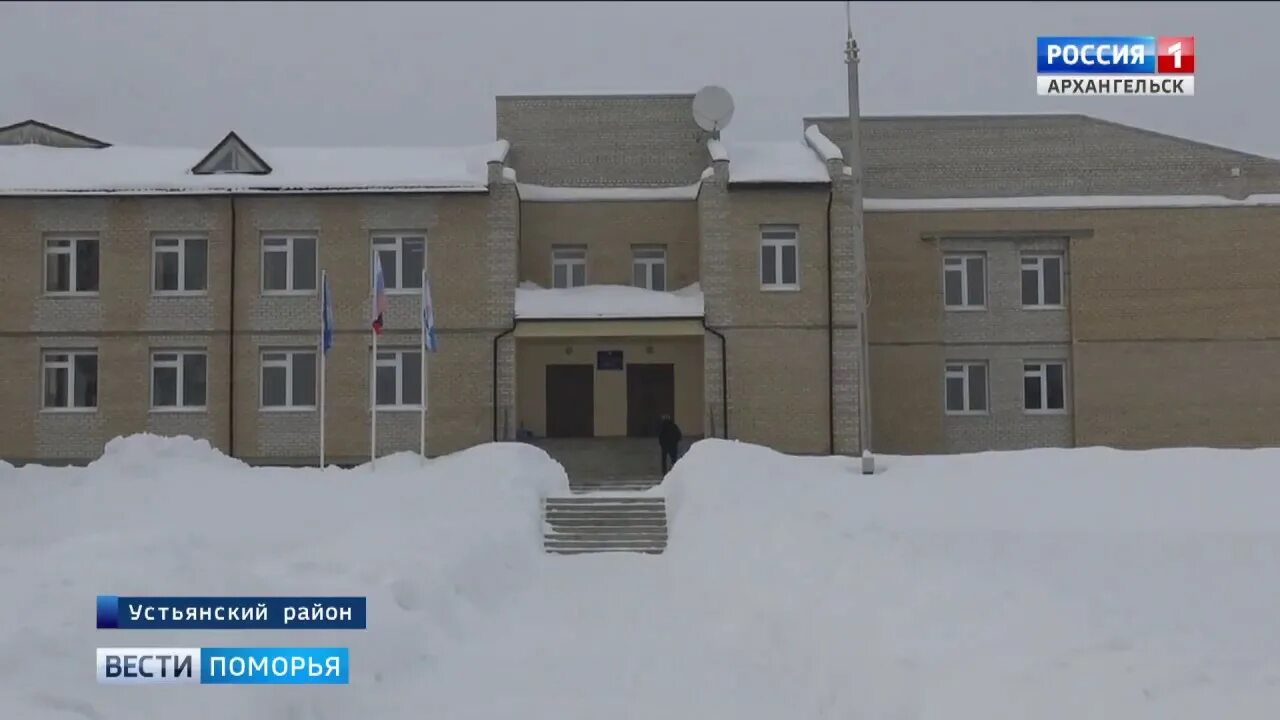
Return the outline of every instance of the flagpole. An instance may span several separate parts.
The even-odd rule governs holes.
[[[426,457],[426,421],[428,390],[427,363],[427,348],[428,332],[426,312],[427,308],[427,272],[424,264],[421,277],[422,285],[420,296],[421,301],[420,316],[421,339],[420,348],[420,385],[421,389],[420,416],[420,454],[424,462]]]
[[[377,349],[378,333],[373,330],[371,360],[369,368],[370,376],[371,431],[370,449],[371,463],[371,469],[376,460],[377,401],[376,392]]]
[[[325,466],[325,436],[326,370],[326,354],[325,339],[327,316],[327,308],[326,304],[328,292],[327,271],[322,269],[320,301],[320,320],[321,324],[319,342],[320,348],[319,371],[319,466],[322,470]]]

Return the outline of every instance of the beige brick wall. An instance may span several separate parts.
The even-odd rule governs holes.
[[[301,414],[264,416],[258,411],[259,346],[315,346],[319,327],[319,294],[282,298],[261,295],[261,235],[273,231],[312,231],[319,237],[319,266],[330,270],[339,335],[330,370],[332,459],[367,457],[370,233],[382,230],[424,230],[442,351],[431,362],[429,449],[434,455],[492,438],[492,337],[510,325],[514,265],[490,257],[498,252],[514,252],[514,244],[490,243],[490,218],[516,213],[501,211],[487,194],[411,195],[370,195],[249,197],[236,199],[235,307],[238,335],[235,355],[229,351],[232,201],[225,197],[155,197],[0,199],[0,258],[0,358],[14,363],[0,382],[0,406],[19,409],[13,431],[0,440],[0,455],[20,459],[93,459],[111,436],[146,431],[207,437],[219,447],[253,459],[308,459],[314,456],[316,418]],[[87,347],[99,350],[99,410],[89,413],[42,412],[40,348]],[[150,354],[153,349],[207,347],[209,410],[198,413],[158,413],[150,410]],[[55,232],[93,232],[100,239],[100,294],[86,299],[42,296],[43,236]],[[199,297],[157,297],[152,294],[152,236],[175,230],[209,237],[208,291]],[[418,415],[402,413],[378,422],[385,450],[417,449]],[[404,330],[403,344],[417,345],[419,299],[416,293],[394,297],[387,323],[391,331]],[[237,404],[234,447],[229,443],[231,372]],[[493,271],[508,266],[510,279]]]
[[[550,364],[595,364],[597,352],[603,350],[622,350],[625,363],[670,363],[674,365],[675,380],[675,420],[686,436],[703,435],[705,407],[703,393],[703,338],[693,338],[629,338],[607,339],[574,338],[561,340],[519,340],[517,346],[517,367],[519,390],[519,424],[539,437],[546,435],[546,366]],[[595,436],[627,436],[627,396],[626,371],[596,370],[594,376]]]
[[[39,369],[39,350],[35,337],[0,334],[0,395],[0,414],[3,418],[4,432],[0,432],[0,458],[37,458],[35,427],[40,402]]]
[[[237,340],[236,452],[249,457],[307,458],[318,454],[318,413],[261,412],[259,396],[260,351],[264,347],[314,346],[318,329],[318,295],[281,298],[261,295],[261,237],[276,231],[306,231],[317,235],[320,268],[327,270],[334,294],[337,337],[327,362],[327,455],[336,462],[368,458],[370,421],[369,400],[371,289],[371,235],[380,231],[425,232],[429,273],[441,352],[428,356],[428,454],[436,455],[492,439],[492,338],[511,322],[498,317],[490,295],[504,292],[490,272],[487,214],[490,210],[488,196],[479,194],[441,195],[252,197],[238,202],[237,219],[245,252],[238,255],[237,326],[257,330],[256,334]],[[391,295],[380,348],[416,348],[419,341],[419,295],[415,292]],[[379,453],[418,449],[420,417],[412,411],[379,411]]]
[[[521,204],[520,280],[534,282],[544,287],[551,287],[551,249],[554,244],[585,245],[587,249],[587,284],[632,284],[632,245],[665,245],[667,252],[667,283],[669,289],[677,289],[698,281],[698,231],[697,204],[693,201],[629,201],[625,202],[526,202]]]
[[[824,454],[830,451],[827,331],[823,329],[726,329],[728,353],[729,428],[731,438],[770,446],[783,452]]]
[[[0,303],[7,311],[0,323],[0,332],[27,332],[53,329],[84,332],[193,331],[225,331],[229,320],[225,312],[229,272],[230,208],[227,198],[199,197],[121,197],[113,198],[0,198],[0,257]],[[99,238],[100,266],[100,294],[92,298],[43,296],[43,249],[46,236],[62,233],[88,233]],[[152,291],[152,241],[157,234],[180,232],[207,236],[209,243],[208,291],[199,297],[154,297]]]
[[[728,277],[727,292],[722,300],[726,326],[827,326],[827,291],[826,214],[829,191],[824,186],[758,189],[730,184],[728,194],[731,251],[727,255]],[[796,224],[799,229],[798,245],[799,249],[798,291],[762,291],[760,280],[760,226],[765,224]]]
[[[1280,382],[1275,373],[1280,364],[1280,341],[1216,341],[1118,342],[1078,344],[1075,355],[1077,444],[1137,448],[1172,446],[1251,447],[1280,445]]]
[[[940,345],[873,345],[870,349],[872,408],[872,449],[878,453],[905,454],[941,452],[945,447],[942,380],[943,352]]]
[[[1078,340],[1126,339],[1280,338],[1280,208],[1233,208],[1094,212],[1087,217],[1095,236],[1073,241],[1071,251],[1073,287],[1072,324]]]
[[[868,262],[872,288],[871,327],[875,436],[882,452],[940,452],[948,442],[931,431],[942,424],[941,387],[942,344],[941,259],[938,243],[922,241],[922,236],[992,231],[1040,234],[1073,231],[1069,249],[1068,309],[1074,346],[1071,365],[1076,443],[1132,447],[1191,444],[1227,445],[1277,444],[1280,424],[1265,407],[1271,392],[1258,370],[1271,354],[1271,344],[1231,340],[1280,340],[1280,238],[1280,210],[1270,208],[1156,209],[986,212],[869,213],[867,217]],[[903,403],[891,398],[914,396],[927,386],[929,403]],[[1219,343],[1181,342],[1212,338]],[[1177,399],[1187,394],[1186,407]]]

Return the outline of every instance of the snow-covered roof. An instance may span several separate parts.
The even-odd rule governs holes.
[[[691,185],[667,187],[567,187],[545,186],[530,184],[518,184],[519,193],[522,201],[535,202],[631,201],[680,200],[695,200],[701,186],[700,182]]]
[[[503,162],[510,145],[504,140],[481,145],[454,147],[326,147],[254,148],[272,169],[270,173],[258,175],[232,173],[204,175],[191,174],[190,169],[206,155],[209,149],[115,146],[99,149],[69,149],[34,145],[0,146],[0,194],[100,194],[203,193],[284,191],[303,192],[418,191],[484,191],[487,187],[489,162]]]
[[[1207,195],[1053,196],[996,197],[990,198],[864,198],[864,209],[868,211],[895,211],[908,212],[925,211],[1025,209],[1029,210],[1135,208],[1280,206],[1280,194],[1255,194],[1243,199],[1233,199],[1222,196]]]
[[[670,292],[663,292],[621,285],[590,285],[582,287],[562,289],[547,289],[526,281],[516,289],[515,314],[517,319],[608,319],[695,318],[704,316],[703,294],[698,283]]]
[[[826,164],[811,147],[802,141],[780,142],[738,142],[728,141],[724,143],[728,155],[730,183],[829,183],[830,177]]]

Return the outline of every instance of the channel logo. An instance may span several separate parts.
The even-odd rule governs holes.
[[[96,648],[96,674],[98,683],[114,685],[194,684],[349,684],[349,653],[347,648],[279,648],[257,647],[229,648]]]
[[[1037,38],[1037,94],[1042,95],[1127,95],[1150,96],[1171,95],[1194,96],[1194,76],[1196,64],[1195,36],[1043,36]]]

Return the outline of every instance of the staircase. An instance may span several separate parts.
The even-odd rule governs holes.
[[[661,457],[655,440],[640,438],[590,438],[586,439],[544,439],[535,443],[561,464],[568,473],[570,496],[546,498],[543,510],[546,527],[544,547],[549,554],[574,554],[609,552],[627,552],[659,554],[665,551],[667,538],[665,498],[637,494],[661,484]]]
[[[575,554],[609,552],[630,552],[660,555],[666,549],[667,535],[665,499],[660,497],[595,496],[585,497],[547,498],[544,502],[544,518],[548,529],[544,538],[544,548],[549,554]]]

